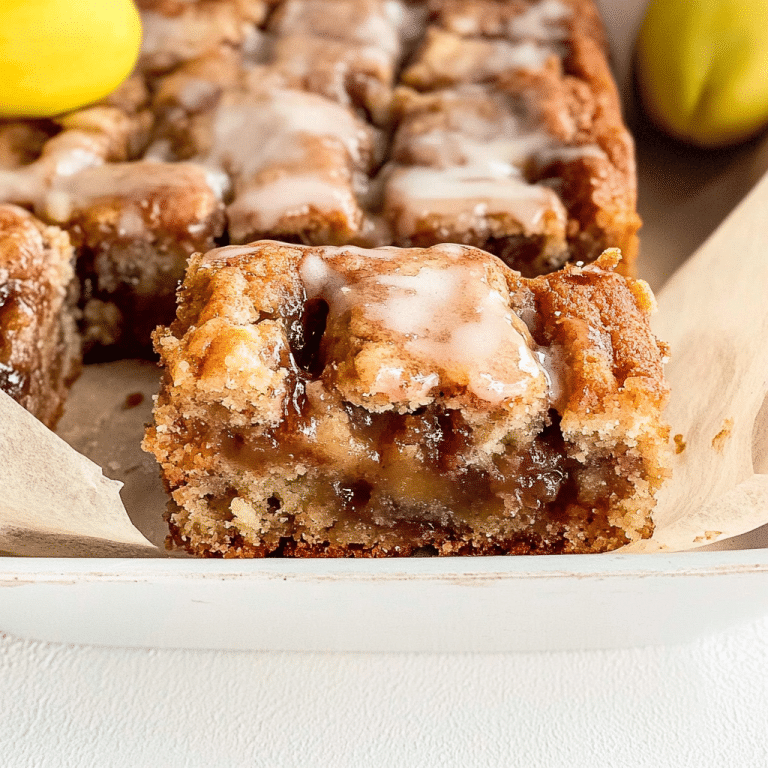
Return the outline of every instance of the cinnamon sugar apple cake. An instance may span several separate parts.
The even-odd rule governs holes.
[[[49,120],[0,120],[0,328],[0,385],[52,424],[80,356],[74,322],[89,360],[149,354],[152,329],[165,377],[145,446],[156,455],[174,501],[169,516],[172,541],[196,554],[212,556],[451,554],[603,551],[650,534],[652,501],[665,473],[663,347],[649,332],[647,317],[652,301],[645,284],[630,279],[637,250],[636,182],[632,139],[623,122],[600,17],[590,0],[138,0],[144,31],[142,52],[134,75],[102,102]],[[74,248],[77,285],[71,284],[70,245]],[[175,291],[183,277],[175,321]]]
[[[442,555],[603,552],[651,534],[654,497],[666,474],[667,430],[659,416],[668,395],[661,368],[666,348],[652,336],[647,319],[653,300],[645,283],[615,274],[619,252],[607,251],[595,263],[528,280],[479,248],[454,244],[418,249],[306,246],[264,241],[244,246],[228,246],[193,257],[182,288],[175,323],[156,332],[155,343],[164,368],[163,381],[144,446],[156,456],[173,500],[168,515],[173,543],[201,556],[408,556],[424,548]]]

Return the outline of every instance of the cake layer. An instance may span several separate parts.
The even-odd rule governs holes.
[[[424,8],[396,0],[284,0],[273,15],[267,29],[274,41],[264,58],[266,62],[251,75],[258,78],[278,76],[290,87],[301,87],[346,105],[356,107],[376,124],[385,125],[389,119],[393,88],[399,68],[417,31],[423,23]]]
[[[37,124],[47,137],[39,146],[37,155],[0,169],[0,199],[29,207],[43,220],[67,230],[77,253],[77,272],[81,279],[81,319],[86,351],[96,346],[113,346],[120,355],[136,354],[151,349],[150,334],[157,324],[172,319],[176,285],[183,275],[187,259],[193,252],[212,248],[224,230],[224,215],[220,192],[204,168],[182,163],[162,163],[136,159],[137,149],[148,145],[150,114],[143,108],[148,97],[140,81],[128,81],[110,97],[111,104],[97,105]]]
[[[138,0],[142,21],[143,35],[141,56],[139,66],[141,70],[151,73],[167,71],[182,63],[206,54],[222,44],[233,46],[247,45],[254,35],[254,31],[264,22],[271,8],[277,0],[198,0],[192,3],[185,0]]]
[[[377,132],[346,108],[312,93],[278,89],[264,92],[224,94],[214,108],[198,114],[189,122],[189,135],[181,143],[194,149],[194,159],[226,180],[229,203],[227,207],[228,232],[231,242],[241,242],[268,235],[283,239],[315,243],[338,244],[363,240],[372,225],[363,208],[362,199],[367,193],[370,172],[376,165],[380,152]]]
[[[81,355],[74,314],[74,303],[77,293],[73,280],[73,251],[67,234],[56,227],[44,225],[23,209],[8,205],[0,205],[0,387],[49,427],[53,428],[61,413],[68,388],[79,370]]]
[[[551,186],[531,183],[526,177],[536,158],[569,153],[586,156],[600,151],[596,146],[565,149],[512,95],[471,85],[422,95],[404,88],[398,93],[397,108],[399,122],[393,145],[393,162],[384,189],[384,210],[398,244],[425,246],[444,241],[489,246],[510,265],[529,274],[541,274],[563,264],[568,258],[568,212]]]
[[[144,447],[156,456],[173,499],[169,515],[173,542],[197,555],[235,557],[270,555],[406,556],[426,547],[440,554],[602,552],[651,534],[654,495],[665,476],[667,431],[659,416],[668,394],[661,367],[665,348],[651,334],[647,320],[653,301],[646,284],[616,275],[617,252],[607,252],[595,264],[526,280],[490,254],[468,246],[443,245],[422,249],[291,246],[270,241],[218,249],[193,258],[182,288],[176,322],[156,334],[156,347],[166,372]]]
[[[430,4],[430,23],[417,54],[402,75],[402,82],[423,95],[402,89],[395,102],[396,126],[393,159],[397,167],[385,187],[385,213],[395,229],[394,242],[400,245],[428,245],[451,240],[486,248],[529,276],[550,272],[566,262],[592,261],[606,248],[619,247],[623,254],[622,270],[630,274],[637,252],[636,174],[632,139],[622,123],[618,95],[607,64],[605,44],[598,15],[592,2],[549,0],[537,2],[482,0],[468,3],[438,0]]]

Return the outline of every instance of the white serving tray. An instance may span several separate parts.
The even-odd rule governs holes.
[[[674,554],[558,556],[380,560],[304,560],[208,561],[185,559],[111,559],[0,558],[0,631],[20,637],[67,643],[115,646],[207,648],[240,650],[493,652],[601,648],[680,642],[764,615],[768,609],[768,551],[765,532],[724,543],[725,550]],[[768,141],[762,140],[733,151],[706,155],[682,151],[643,133],[638,142],[643,275],[657,290],[678,264],[700,244],[768,168]],[[619,82],[627,85],[628,41],[633,39],[642,1],[602,0],[603,11],[614,46]],[[153,541],[163,534],[154,510],[151,523],[138,524]]]
[[[465,558],[393,560],[298,560],[225,561],[4,559],[0,563],[0,628],[11,635],[66,643],[136,647],[303,651],[438,652],[492,652],[604,648],[680,642],[764,615],[768,608],[768,550],[668,554]]]

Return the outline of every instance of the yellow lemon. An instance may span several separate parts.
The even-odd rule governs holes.
[[[636,72],[641,98],[649,116],[664,130],[680,139],[705,147],[725,146],[749,138],[768,123],[768,0],[651,0],[639,36],[636,54]]]
[[[135,64],[141,43],[141,26],[138,12],[131,0],[0,0],[0,116],[44,117],[53,115],[91,103],[107,95],[123,81]]]

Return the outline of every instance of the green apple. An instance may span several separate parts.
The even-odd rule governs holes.
[[[705,147],[726,146],[748,139],[768,123],[768,0],[651,0],[639,35],[636,53],[636,77],[642,101],[649,116],[661,129],[682,140]]]
[[[131,0],[0,0],[0,117],[45,117],[80,107],[104,97],[120,84],[130,72],[136,61],[141,43],[141,26],[138,12]]]

